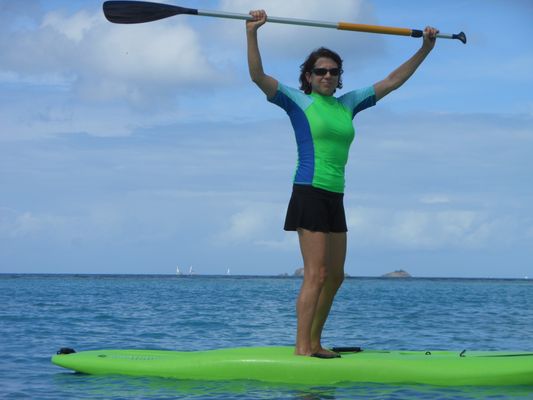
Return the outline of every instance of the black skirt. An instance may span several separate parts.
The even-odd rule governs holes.
[[[286,216],[284,230],[289,231],[295,231],[299,228],[307,229],[311,231],[328,233],[332,232],[336,233],[347,232],[347,227],[343,201],[344,194],[332,192],[307,185],[295,184],[293,189]]]

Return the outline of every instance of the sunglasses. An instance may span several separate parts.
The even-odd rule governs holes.
[[[324,76],[329,72],[331,76],[339,76],[341,72],[342,72],[340,68],[333,68],[329,69],[325,68],[313,68],[311,72],[318,76]]]

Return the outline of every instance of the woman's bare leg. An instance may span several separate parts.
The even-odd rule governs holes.
[[[304,275],[302,284],[297,301],[297,330],[295,354],[302,355],[310,355],[319,350],[312,347],[311,332],[313,321],[314,320],[321,291],[326,280],[326,263],[328,251],[328,233],[314,232],[304,229],[298,229],[299,238],[302,255],[304,262]]]
[[[346,255],[347,237],[346,233],[329,233],[328,238],[326,259],[327,277],[320,294],[311,330],[311,345],[314,352],[327,353],[331,353],[322,347],[321,342],[321,337],[323,329],[331,308],[334,298],[344,279],[344,267]]]

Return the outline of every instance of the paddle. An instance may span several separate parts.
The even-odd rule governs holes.
[[[330,349],[334,352],[339,353],[343,353],[352,352],[354,353],[361,352],[364,350],[360,347],[333,347]]]
[[[188,8],[165,4],[140,1],[107,1],[103,3],[103,10],[106,17],[110,22],[124,24],[130,24],[150,22],[170,17],[175,15],[184,14],[246,20],[252,19],[251,15],[216,11],[212,11]],[[423,30],[360,24],[341,22],[336,23],[288,18],[272,17],[268,16],[267,21],[269,22],[298,25],[364,32],[418,37],[423,37]],[[448,34],[440,33],[436,35],[438,38],[453,39],[457,39],[466,45],[466,36],[463,31],[457,34]]]

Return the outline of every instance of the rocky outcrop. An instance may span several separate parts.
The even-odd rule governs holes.
[[[381,276],[384,278],[410,278],[411,276],[409,273],[401,269],[391,272],[387,273]]]

